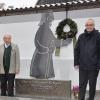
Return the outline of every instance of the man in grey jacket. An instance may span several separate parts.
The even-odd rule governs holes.
[[[1,96],[14,96],[14,85],[15,75],[19,73],[20,69],[20,59],[19,50],[17,45],[12,43],[11,40],[12,40],[12,36],[9,34],[5,34],[3,38],[4,43],[0,45],[0,71],[1,87]]]

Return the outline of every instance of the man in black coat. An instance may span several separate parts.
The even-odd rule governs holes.
[[[74,66],[77,70],[79,67],[79,86],[80,90],[79,95],[79,100],[85,100],[85,94],[88,81],[89,83],[89,96],[88,100],[94,100],[96,89],[96,87],[97,79],[100,67],[100,33],[96,30],[95,29],[95,24],[93,19],[88,19],[85,25],[86,28],[83,34],[80,35],[76,44],[74,51]]]

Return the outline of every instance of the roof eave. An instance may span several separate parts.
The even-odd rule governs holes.
[[[64,11],[68,10],[66,11],[76,10],[89,9],[96,8],[100,8],[100,1],[94,1],[96,2],[91,2],[87,3],[89,2],[75,4],[75,3],[70,4],[66,4],[65,6],[65,4],[61,4],[60,6],[56,4],[55,5],[54,7],[53,5],[47,6],[46,4],[44,8],[43,6],[37,7],[39,6],[33,7],[28,8],[26,7],[27,8],[23,8],[17,9],[19,8],[8,10],[10,9],[0,11],[0,16],[8,16],[19,15],[32,14],[36,13],[40,13],[44,12],[49,9],[54,11],[55,12]]]

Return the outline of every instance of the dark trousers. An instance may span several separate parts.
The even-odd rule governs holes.
[[[85,94],[88,81],[89,83],[89,100],[94,100],[96,89],[97,78],[98,76],[99,70],[79,70],[79,90],[80,88],[79,96],[79,100],[85,100]]]
[[[6,95],[10,96],[14,96],[14,86],[15,74],[0,74],[1,84],[1,96],[8,96]]]

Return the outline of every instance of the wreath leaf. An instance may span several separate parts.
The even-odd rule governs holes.
[[[78,30],[77,28],[77,24],[71,19],[69,18],[67,18],[65,19],[59,23],[56,29],[56,34],[59,39],[64,39],[65,40],[67,38],[71,38],[75,37]],[[70,27],[70,31],[68,32],[64,32],[63,30],[66,25],[68,25]]]

